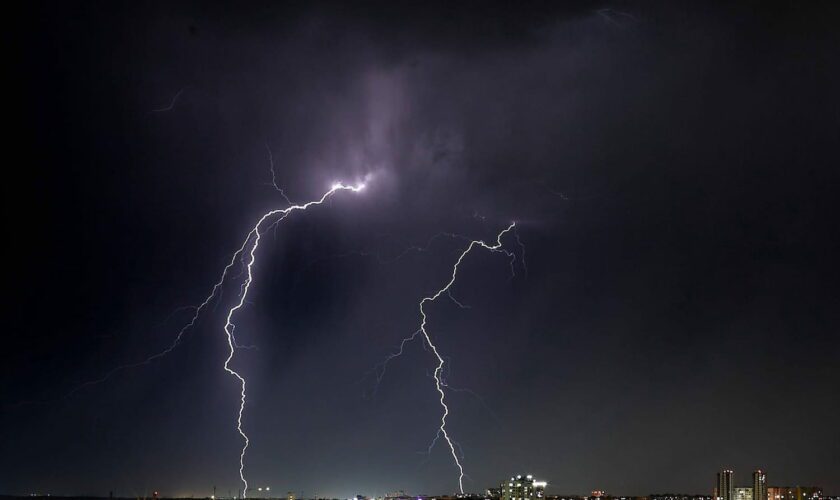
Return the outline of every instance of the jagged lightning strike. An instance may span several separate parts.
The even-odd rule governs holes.
[[[199,305],[186,308],[194,310],[193,316],[178,332],[172,343],[163,350],[141,361],[116,367],[98,379],[86,382],[76,387],[62,397],[67,398],[84,387],[104,382],[119,371],[148,364],[168,354],[177,347],[186,331],[195,326],[202,312],[221,292],[231,269],[240,261],[244,270],[233,278],[239,278],[243,273],[247,276],[240,285],[239,300],[228,311],[225,318],[224,330],[229,350],[223,366],[224,370],[240,382],[240,402],[237,414],[237,431],[244,441],[239,458],[239,477],[244,486],[242,496],[247,497],[248,484],[244,471],[244,458],[250,442],[241,425],[246,402],[246,379],[229,366],[237,349],[250,347],[237,344],[235,333],[234,314],[245,305],[250,287],[253,281],[253,267],[256,261],[256,255],[262,235],[261,229],[266,222],[274,218],[267,228],[274,228],[294,211],[303,211],[313,206],[322,204],[337,191],[361,192],[365,187],[365,183],[359,183],[354,186],[336,183],[318,199],[302,204],[291,204],[286,208],[272,210],[264,214],[247,234],[241,246],[236,250],[209,294]],[[476,246],[504,254],[510,258],[511,271],[515,274],[514,267],[517,255],[504,249],[501,239],[506,234],[512,231],[520,248],[523,268],[527,270],[524,260],[524,247],[515,228],[517,223],[513,222],[498,234],[494,245],[488,244],[481,240],[470,240],[464,236],[448,233],[440,233],[432,237],[426,247],[411,247],[396,258],[398,259],[409,250],[425,251],[434,239],[443,236],[463,239],[470,242],[454,264],[450,280],[435,293],[422,299],[418,305],[422,319],[419,329],[401,341],[398,352],[389,355],[381,365],[382,371],[377,374],[377,387],[384,375],[388,362],[402,354],[406,344],[422,334],[424,341],[438,361],[432,377],[440,397],[439,401],[443,410],[438,431],[428,447],[428,454],[442,435],[447,443],[454,461],[459,470],[459,491],[463,493],[463,479],[465,475],[461,461],[464,452],[456,453],[456,446],[460,451],[460,445],[452,440],[446,428],[446,421],[450,411],[446,401],[444,388],[458,392],[472,392],[466,389],[456,389],[447,384],[443,376],[445,360],[432,340],[426,328],[427,318],[424,306],[445,294],[460,308],[469,308],[452,296],[451,289],[455,282],[460,264]],[[272,162],[272,183],[285,200],[290,201],[277,185]]]
[[[514,253],[504,249],[501,241],[504,235],[510,232],[516,233],[515,228],[517,223],[513,222],[498,234],[494,245],[488,244],[481,240],[471,240],[465,250],[460,254],[453,267],[450,279],[444,286],[433,294],[421,299],[419,306],[421,321],[419,329],[401,341],[398,351],[389,355],[381,365],[383,370],[377,374],[377,384],[381,380],[388,362],[401,355],[406,344],[414,340],[417,336],[422,335],[424,342],[429,348],[437,360],[437,364],[433,374],[436,389],[439,395],[439,401],[443,411],[438,430],[428,449],[429,453],[442,435],[448,446],[453,460],[459,471],[459,493],[464,494],[463,481],[465,475],[462,463],[456,448],[461,446],[452,440],[446,428],[446,422],[450,411],[446,401],[444,388],[450,389],[443,378],[443,372],[445,360],[432,340],[427,328],[427,315],[424,307],[445,294],[457,305],[462,308],[466,307],[451,295],[451,288],[455,283],[459,267],[467,255],[476,247],[481,247],[490,251],[502,253],[511,259],[511,271],[516,258]],[[522,245],[517,235],[517,244]]]
[[[243,244],[234,256],[234,262],[238,255],[242,255],[251,240],[253,241],[248,252],[248,259],[245,265],[246,277],[240,289],[239,301],[227,312],[224,328],[229,349],[228,356],[223,365],[224,370],[237,379],[241,385],[239,410],[237,417],[237,430],[243,439],[244,443],[240,453],[240,459],[239,476],[244,486],[243,491],[243,498],[247,496],[248,483],[244,475],[244,457],[250,441],[242,428],[242,419],[246,402],[246,381],[242,375],[230,367],[236,348],[233,317],[236,312],[244,306],[250,286],[253,281],[253,275],[252,271],[261,236],[260,229],[263,224],[270,219],[276,217],[269,227],[276,225],[294,211],[307,209],[311,206],[322,204],[337,191],[344,190],[359,192],[365,188],[365,184],[361,183],[354,186],[349,186],[342,183],[336,183],[318,200],[299,205],[292,205],[286,208],[269,211],[260,218],[246,237]]]
[[[230,367],[236,349],[248,348],[237,343],[234,332],[235,326],[233,319],[235,313],[244,306],[250,286],[253,281],[253,267],[256,260],[256,254],[261,238],[263,225],[272,220],[267,228],[275,227],[291,213],[297,211],[303,211],[313,206],[322,204],[338,191],[346,191],[359,192],[365,189],[365,183],[361,182],[353,186],[339,182],[332,185],[330,189],[316,200],[301,204],[291,204],[286,208],[272,210],[264,214],[247,234],[242,244],[234,253],[207,297],[197,306],[188,307],[194,310],[192,317],[178,332],[171,344],[164,349],[138,362],[117,366],[98,379],[87,381],[77,386],[62,396],[61,400],[67,398],[85,387],[102,383],[120,371],[146,365],[168,354],[178,346],[185,333],[196,324],[202,312],[221,292],[230,272],[236,265],[237,261],[241,262],[244,268],[245,278],[240,286],[239,300],[228,311],[225,318],[224,330],[229,350],[223,366],[224,370],[240,382],[240,403],[237,415],[237,430],[244,442],[239,459],[239,475],[244,487],[242,497],[246,498],[248,485],[244,475],[244,457],[250,441],[242,428],[242,421],[246,400],[246,381],[242,375]],[[283,197],[288,201],[284,193]]]
[[[180,343],[186,332],[195,326],[200,317],[202,312],[215,298],[220,297],[229,272],[233,268],[244,252],[251,235],[250,232],[242,246],[234,253],[229,262],[224,268],[220,278],[213,286],[210,292],[199,305],[182,307],[175,310],[193,309],[193,314],[189,321],[179,330],[171,343],[164,349],[140,361],[117,366],[113,368],[100,378],[86,381],[76,386],[62,396],[58,400],[67,399],[83,388],[103,383],[119,372],[130,369],[148,365],[155,360],[163,357],[173,351]],[[50,401],[26,401],[17,404],[17,406],[29,404],[46,404]]]

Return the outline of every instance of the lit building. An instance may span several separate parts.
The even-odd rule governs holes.
[[[750,487],[740,487],[735,489],[735,500],[753,500],[754,490]]]
[[[731,470],[723,470],[717,474],[717,486],[715,494],[717,500],[734,500],[733,471]]]
[[[768,500],[767,482],[766,473],[760,469],[753,472],[753,500]]]
[[[652,494],[645,500],[715,500],[714,496],[702,495],[691,494],[673,493],[655,493],[657,494]]]
[[[769,500],[819,500],[822,496],[822,489],[819,487],[787,486],[777,487],[767,487]]]
[[[500,485],[501,495],[501,500],[542,500],[545,496],[545,489],[547,482],[534,480],[533,475],[518,475],[506,481],[502,481]]]

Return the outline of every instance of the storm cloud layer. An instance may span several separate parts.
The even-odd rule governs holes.
[[[453,492],[458,475],[442,446],[423,454],[435,433],[439,409],[431,380],[432,358],[417,342],[391,365],[378,388],[371,370],[419,324],[418,300],[444,283],[464,242],[439,232],[489,239],[516,219],[526,251],[514,277],[503,256],[475,253],[466,263],[453,293],[469,310],[443,300],[430,309],[430,330],[449,359],[449,383],[476,393],[452,392],[451,431],[463,448],[468,491],[481,491],[513,473],[528,472],[548,480],[553,493],[711,492],[715,470],[731,466],[745,483],[749,470],[765,467],[773,484],[816,484],[838,493],[838,327],[837,206],[838,68],[833,33],[837,10],[819,5],[761,12],[745,6],[583,3],[569,9],[538,2],[504,6],[468,4],[246,5],[83,3],[26,7],[5,36],[12,51],[9,153],[4,218],[14,258],[8,265],[0,437],[1,492],[203,495],[237,490],[236,384],[223,372],[222,310],[237,292],[233,285],[171,356],[55,402],[75,385],[166,347],[190,313],[175,308],[200,302],[257,217],[285,203],[271,185],[271,157],[277,183],[294,202],[314,199],[335,181],[370,179],[364,196],[337,195],[329,205],[290,219],[267,237],[237,335],[258,349],[237,352],[236,365],[252,387],[244,424],[252,440],[246,465],[251,484],[313,496]]]

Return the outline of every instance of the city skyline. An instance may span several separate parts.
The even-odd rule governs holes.
[[[518,474],[500,481],[497,487],[489,487],[482,493],[474,491],[463,494],[454,493],[434,494],[417,492],[409,493],[401,489],[382,494],[367,495],[355,493],[351,496],[307,495],[302,491],[289,490],[283,495],[284,488],[265,485],[249,487],[248,498],[298,500],[312,499],[339,500],[434,500],[440,498],[467,498],[489,500],[695,500],[724,500],[721,485],[731,485],[733,497],[739,500],[836,500],[840,496],[827,493],[819,486],[792,483],[782,486],[767,486],[767,473],[763,468],[752,471],[753,486],[736,486],[734,470],[724,469],[717,473],[717,480],[712,492],[688,492],[684,490],[676,490],[669,492],[655,492],[643,495],[623,492],[611,492],[596,489],[586,493],[576,493],[564,490],[562,485],[552,484],[531,474]],[[213,487],[210,495],[193,492],[189,494],[168,495],[155,489],[134,497],[173,498],[205,498],[216,500],[240,498],[241,490],[235,494],[229,489],[227,496]],[[75,495],[34,493],[25,496],[52,497],[72,497]],[[108,497],[119,497],[111,490]],[[93,494],[90,498],[106,498]]]

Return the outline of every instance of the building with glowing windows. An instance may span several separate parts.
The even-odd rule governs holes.
[[[733,470],[723,470],[717,474],[717,485],[715,491],[716,500],[734,500]]]
[[[649,495],[648,497],[636,497],[631,500],[641,500],[639,499],[648,500],[715,500],[713,496],[693,494],[675,493],[657,493]],[[631,497],[622,497],[622,499]]]
[[[820,487],[788,486],[767,487],[769,500],[819,500],[822,496],[822,490]]]
[[[749,487],[739,487],[735,489],[735,500],[754,500],[753,495],[753,488]]]
[[[500,485],[501,500],[542,500],[545,496],[545,488],[547,484],[545,481],[539,481],[534,479],[532,475],[517,475],[505,481],[502,481]]]
[[[766,473],[760,469],[753,472],[753,500],[768,500],[767,480]]]

